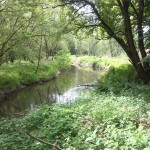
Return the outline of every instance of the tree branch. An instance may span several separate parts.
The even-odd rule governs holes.
[[[61,7],[72,4],[73,3],[70,2],[66,3],[53,6],[52,8],[54,8],[54,9],[58,7]]]
[[[74,24],[79,27],[77,28],[85,28],[96,27],[100,27],[100,24],[93,24],[85,25],[87,24],[79,25],[81,24]]]
[[[23,21],[22,24],[13,32],[3,44],[1,44],[2,46],[0,49],[1,52],[2,50],[2,53],[4,49],[7,44],[8,42],[9,44],[9,42],[13,37],[23,26],[26,22],[31,20],[31,17],[29,20],[25,20],[23,24]]]
[[[92,6],[91,7],[96,15],[97,15],[98,18],[101,23],[101,25],[100,26],[105,29],[105,30],[109,36],[114,38],[121,46],[127,53],[129,53],[128,50],[127,46],[128,48],[128,46],[124,41],[123,39],[118,37],[107,23],[103,20],[95,6],[95,4],[89,1],[85,0],[82,1],[84,1],[88,4],[90,5],[88,6]],[[116,0],[119,1],[121,0]]]
[[[75,14],[81,9],[87,5],[83,5],[80,7],[76,10],[75,10],[74,14]]]
[[[55,144],[50,143],[41,139],[36,137],[28,132],[25,132],[27,135],[33,139],[38,141],[49,146],[50,147],[54,148],[58,150],[64,150],[62,149],[58,146]]]
[[[66,4],[70,4],[81,3],[82,1],[82,4],[85,4],[91,7],[92,10],[93,8],[93,13],[97,16],[97,20],[101,23],[99,23],[99,27],[101,27],[106,31],[109,36],[114,38],[121,46],[126,52],[127,53],[129,54],[129,49],[127,43],[125,43],[125,42],[122,38],[118,37],[114,31],[112,29],[104,20],[101,16],[95,5],[92,1],[86,0],[68,0],[68,3]],[[120,0],[116,0],[118,1],[120,2]],[[63,5],[67,5],[65,4],[67,3],[63,4]],[[121,4],[122,7],[122,3],[119,4]],[[95,26],[94,24],[93,26]]]
[[[139,16],[139,13],[138,12],[134,6],[132,2],[131,1],[131,6],[135,13],[138,19]]]

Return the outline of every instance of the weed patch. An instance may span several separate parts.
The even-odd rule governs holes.
[[[19,149],[19,148],[23,150],[28,149],[38,150],[43,149],[47,150],[50,148],[48,146],[41,143],[28,137],[23,131],[31,132],[33,135],[51,143],[56,143],[56,140],[58,146],[65,149],[92,149],[96,150],[103,149],[143,149],[149,147],[150,130],[146,124],[148,124],[148,120],[150,117],[149,111],[150,105],[141,99],[133,97],[123,96],[118,97],[118,96],[107,94],[97,94],[93,92],[85,99],[79,98],[75,103],[68,105],[61,105],[55,104],[52,106],[44,105],[37,108],[33,111],[29,113],[22,119],[15,119],[9,120],[5,119],[0,121],[0,144],[3,149]],[[138,122],[140,118],[146,118],[147,122],[143,123]]]

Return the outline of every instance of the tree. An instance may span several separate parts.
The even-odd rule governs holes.
[[[69,15],[72,23],[74,19],[74,23],[77,30],[80,29],[85,29],[96,30],[98,34],[103,34],[104,37],[108,36],[108,38],[112,38],[116,40],[119,45],[120,45],[127,55],[129,59],[136,71],[138,75],[145,83],[149,83],[150,81],[150,66],[149,62],[143,60],[148,56],[148,54],[145,49],[144,40],[144,32],[143,28],[147,18],[146,17],[145,12],[150,6],[150,2],[145,0],[60,0],[58,6],[62,6],[69,7],[70,9]]]
[[[62,39],[62,32],[66,23],[66,20],[63,14],[63,8],[52,9],[53,1],[50,2],[46,0],[31,0],[27,1],[21,0],[11,0],[7,1],[5,0],[1,0],[0,3],[0,65],[6,62],[13,62],[18,59],[20,60],[24,60],[32,62],[35,60],[39,60],[39,49],[41,49],[41,58],[48,57],[55,54],[57,50],[61,50],[62,49],[60,44]],[[43,40],[41,45],[41,36]]]

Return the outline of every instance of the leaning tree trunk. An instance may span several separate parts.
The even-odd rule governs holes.
[[[141,60],[145,58],[147,55],[144,47],[143,36],[142,24],[143,22],[144,2],[144,0],[138,0],[138,11],[132,4],[133,1],[129,0],[116,0],[116,1],[118,5],[116,5],[120,8],[124,21],[124,26],[123,33],[125,33],[123,37],[120,37],[107,22],[99,10],[94,1],[88,0],[66,0],[65,2],[62,6],[70,4],[75,4],[75,3],[79,4],[79,5],[83,3],[84,4],[90,6],[93,12],[91,12],[97,16],[97,20],[101,23],[99,24],[93,24],[92,26],[96,27],[98,26],[104,29],[110,37],[114,38],[117,42],[123,49],[126,53],[130,60],[138,75],[143,81],[143,82],[148,83],[150,82],[150,67],[148,63],[141,63]],[[129,7],[131,8],[133,6],[133,11],[135,11],[135,15],[137,15],[137,19],[138,39],[138,46],[142,57],[138,54],[135,43],[134,38],[132,31],[132,26],[130,18],[130,14]],[[83,24],[82,29],[84,26]],[[88,26],[87,24],[86,28]],[[89,27],[91,27],[90,24]],[[125,35],[125,40],[124,38]]]
[[[141,62],[138,52],[137,52],[135,44],[133,35],[132,30],[130,17],[129,12],[129,8],[130,2],[126,0],[124,0],[123,7],[122,6],[122,11],[124,18],[125,30],[125,34],[127,42],[127,43],[129,50],[126,50],[126,52],[130,59],[139,77],[146,83],[150,82],[150,78],[149,73],[143,68],[145,67]],[[145,57],[146,55],[147,54],[143,52],[145,52],[143,43],[142,42],[140,38],[139,43],[139,47],[141,51],[142,56]],[[140,31],[140,35],[142,34],[141,32],[143,31]],[[140,27],[139,25],[138,28]]]
[[[138,37],[138,45],[141,55],[142,59],[144,59],[147,55],[146,51],[145,50],[144,41],[143,26],[142,27],[143,23],[143,17],[145,5],[144,0],[139,0],[139,4],[138,2],[139,7],[139,11],[136,13],[137,17],[137,23]],[[143,62],[144,69],[147,73],[150,78],[150,69],[149,62]]]

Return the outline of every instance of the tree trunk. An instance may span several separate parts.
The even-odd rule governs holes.
[[[143,22],[143,16],[145,4],[144,5],[144,0],[139,0],[139,13],[137,15],[137,23],[138,37],[138,45],[141,55],[142,59],[144,59],[147,55],[146,51],[145,50],[144,42],[143,27],[142,28]],[[150,69],[149,62],[143,62],[143,66],[145,71],[147,72],[148,76],[150,76]]]
[[[39,51],[38,58],[38,62],[37,67],[35,73],[36,75],[38,73],[39,65],[40,67],[41,55],[42,43],[42,35],[41,37],[41,41]]]
[[[45,47],[46,56],[46,60],[48,60],[49,56],[49,50],[48,43],[46,37],[44,37]]]
[[[143,39],[143,35],[142,24],[143,20],[144,4],[144,0],[138,0],[139,13],[136,9],[132,3],[134,1],[128,0],[116,0],[116,1],[118,5],[116,5],[120,8],[124,22],[124,26],[123,33],[125,33],[122,37],[118,34],[114,30],[108,22],[107,24],[107,19],[103,18],[103,15],[101,14],[101,10],[99,10],[96,2],[89,0],[82,0],[85,4],[91,7],[92,11],[92,13],[94,13],[100,23],[98,25],[94,23],[92,26],[96,27],[98,26],[104,29],[110,37],[114,38],[117,42],[123,49],[126,53],[130,60],[138,75],[143,81],[143,82],[148,83],[150,82],[150,68],[149,64],[145,65],[145,63],[141,63],[141,59],[136,48],[134,37],[132,31],[132,26],[130,18],[130,14],[129,7],[132,7],[134,10],[136,15],[139,17],[136,25],[138,29],[138,41],[139,45],[138,45],[142,58],[145,58],[147,55],[145,51]],[[78,0],[68,0],[68,2],[73,3],[81,4],[82,3]],[[89,27],[91,27],[90,24]],[[83,26],[82,29],[84,26],[83,24]]]
[[[131,4],[131,0],[123,0],[123,2],[122,4],[120,0],[118,0],[118,3],[121,10],[122,14],[124,18],[124,23],[126,42],[122,39],[116,36],[116,34],[112,31],[106,32],[111,36],[109,33],[113,32],[112,37],[116,40],[126,53],[130,60],[138,75],[144,83],[149,83],[150,81],[150,74],[148,70],[150,69],[150,67],[148,64],[146,70],[143,68],[146,66],[142,65],[142,64],[138,53],[136,49],[134,38],[133,36],[131,23],[129,11],[129,7]],[[142,29],[142,20],[139,20],[138,31],[139,31],[138,33],[140,37],[139,40],[139,46],[142,57],[146,57],[146,53],[144,47],[143,39],[140,38],[143,37],[143,33],[141,29]],[[105,23],[104,26],[106,26]],[[110,30],[109,28],[108,30]]]
[[[144,68],[141,63],[140,58],[136,49],[136,48],[133,35],[131,26],[131,22],[129,12],[128,8],[129,10],[130,1],[126,0],[124,0],[123,6],[122,9],[123,14],[124,18],[125,30],[125,34],[128,46],[129,46],[130,55],[129,59],[130,58],[133,65],[137,73],[142,80],[146,83],[150,82],[150,78],[148,74],[144,69]],[[144,50],[143,47],[141,39],[139,44],[141,44],[140,46],[142,50]],[[145,56],[144,52],[141,54]],[[126,51],[128,55],[129,57],[128,51]]]

